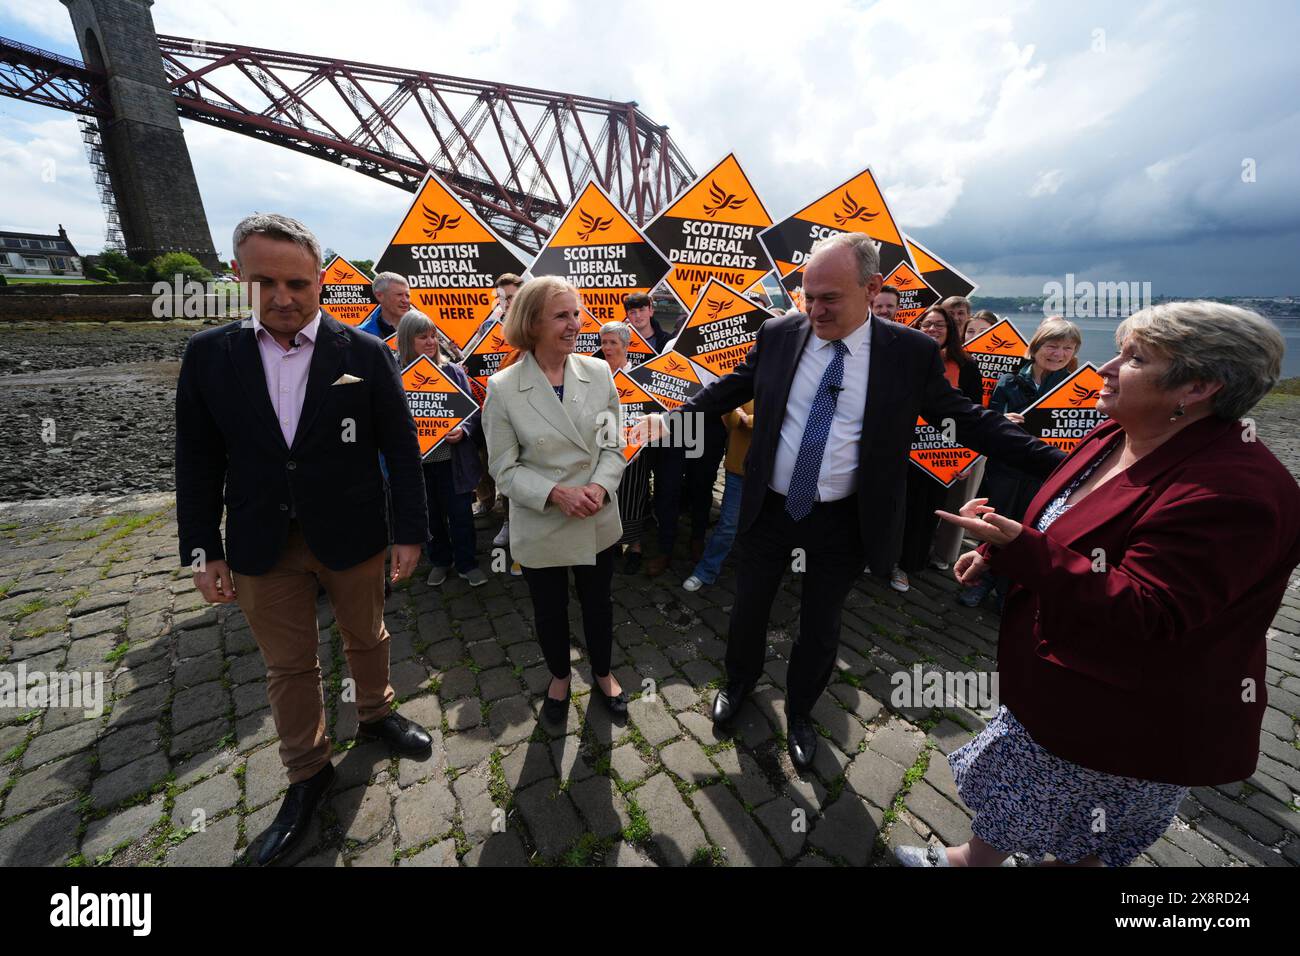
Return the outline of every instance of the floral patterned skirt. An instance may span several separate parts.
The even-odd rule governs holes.
[[[971,829],[979,838],[1000,851],[1023,853],[1038,863],[1047,853],[1068,864],[1094,855],[1108,866],[1128,866],[1166,831],[1188,791],[1187,787],[1104,773],[1061,759],[1037,744],[1010,711],[1003,705],[984,731],[948,757],[961,799],[975,814]]]

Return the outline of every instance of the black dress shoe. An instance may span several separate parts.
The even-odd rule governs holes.
[[[591,696],[601,702],[609,712],[615,716],[626,716],[628,712],[628,698],[625,690],[621,689],[618,695],[611,697],[605,693],[593,674],[593,683]]]
[[[395,712],[391,712],[379,721],[360,723],[358,727],[358,737],[384,740],[394,752],[404,756],[420,756],[429,752],[432,746],[432,737],[424,728]]]
[[[321,798],[328,790],[335,776],[334,766],[329,762],[311,778],[290,786],[280,809],[270,827],[264,832],[256,861],[259,866],[267,866],[286,854],[301,838],[308,828],[313,814]]]
[[[791,715],[789,719],[788,738],[788,747],[791,758],[796,768],[801,771],[811,767],[817,750],[817,734],[810,716]]]
[[[566,694],[566,698],[560,699],[551,698],[548,693],[544,698],[541,710],[543,718],[553,724],[563,724],[566,720],[570,697]]]
[[[752,688],[738,684],[729,684],[724,688],[719,690],[713,703],[712,714],[713,721],[718,724],[725,724],[734,718]]]

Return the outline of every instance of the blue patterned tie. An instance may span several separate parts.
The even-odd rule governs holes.
[[[842,340],[831,342],[835,353],[825,370],[810,410],[787,492],[786,511],[796,521],[801,520],[811,512],[816,496],[818,481],[828,436],[835,412],[838,394],[843,378],[844,360],[848,348]]]

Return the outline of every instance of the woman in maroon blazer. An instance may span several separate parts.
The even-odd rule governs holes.
[[[1190,787],[1243,780],[1255,771],[1264,708],[1266,633],[1300,554],[1300,486],[1241,418],[1278,379],[1284,342],[1275,327],[1253,312],[1210,302],[1183,302],[1150,307],[1122,322],[1115,335],[1121,353],[1100,369],[1104,383],[1097,407],[1111,419],[1087,435],[1046,481],[1019,524],[974,498],[957,516],[942,514],[985,544],[959,558],[954,573],[963,584],[989,570],[1014,582],[1004,607],[998,653],[1000,709],[984,731],[949,757],[961,798],[974,811],[973,840],[959,847],[899,848],[899,860],[911,866],[998,865],[1014,851],[1071,864],[1126,866],[1164,833]]]

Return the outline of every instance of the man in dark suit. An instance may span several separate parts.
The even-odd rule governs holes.
[[[882,287],[878,251],[867,236],[848,232],[819,242],[806,266],[803,289],[809,313],[794,313],[765,322],[746,361],[669,416],[670,423],[682,414],[718,415],[754,399],[756,427],[748,455],[737,541],[737,589],[728,636],[727,685],[716,695],[712,719],[723,724],[733,717],[762,674],[770,609],[786,569],[793,564],[804,571],[799,635],[790,658],[787,676],[788,743],[793,762],[800,770],[812,765],[817,739],[810,713],[829,680],[837,654],[842,603],[866,565],[877,575],[887,575],[900,551],[909,453],[918,414],[940,429],[951,420],[960,443],[1045,477],[1064,455],[996,414],[974,405],[948,382],[937,345],[923,333],[870,316],[870,304]],[[663,422],[652,422],[646,430],[652,434]]]
[[[402,755],[421,755],[430,751],[431,735],[391,709],[388,633],[383,622],[385,553],[390,539],[379,454],[385,456],[392,493],[392,581],[403,579],[413,571],[427,536],[426,504],[417,435],[389,349],[380,340],[334,320],[320,310],[321,252],[315,237],[301,223],[283,216],[256,214],[236,226],[233,246],[240,278],[254,284],[254,318],[196,334],[188,343],[179,376],[176,405],[177,516],[182,563],[192,567],[196,586],[210,603],[239,603],[268,667],[267,691],[290,786],[277,817],[263,837],[256,860],[265,866],[298,841],[333,777],[319,665],[316,602],[319,585],[326,589],[342,635],[355,690],[360,735],[381,739]],[[220,531],[223,504],[226,514],[225,542]]]

